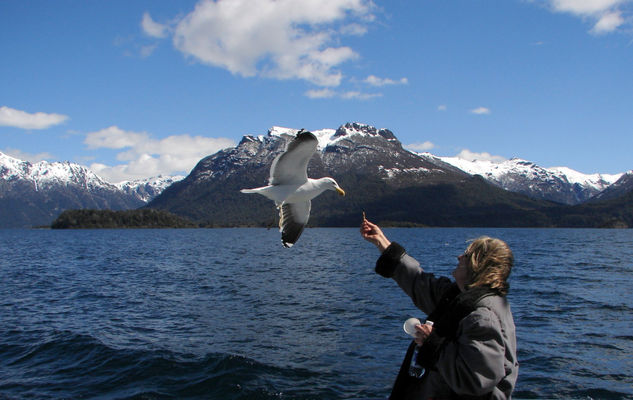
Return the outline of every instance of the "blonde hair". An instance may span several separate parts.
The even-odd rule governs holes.
[[[506,295],[509,289],[509,284],[507,281],[513,265],[514,259],[513,254],[508,245],[503,241],[498,239],[485,236],[474,240],[468,247],[464,254],[468,261],[469,277],[469,283],[466,288],[483,286],[487,286],[500,292],[501,295]]]

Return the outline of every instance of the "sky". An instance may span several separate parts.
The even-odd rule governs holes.
[[[407,149],[436,155],[500,161],[518,156],[544,167],[566,166],[583,173],[614,174],[633,170],[633,0],[202,0],[55,0],[0,0],[0,152],[25,161],[69,161],[85,165],[111,183],[160,175],[187,175],[199,160],[224,148],[235,146],[244,134],[261,135],[274,126],[308,130],[335,129],[348,122],[359,122],[391,130]]]

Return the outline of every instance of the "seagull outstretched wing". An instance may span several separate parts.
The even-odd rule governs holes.
[[[307,181],[307,167],[310,160],[317,148],[318,140],[315,135],[310,132],[302,130],[296,136],[288,145],[284,153],[281,154],[273,161],[270,172],[269,185],[281,185],[302,184]]]

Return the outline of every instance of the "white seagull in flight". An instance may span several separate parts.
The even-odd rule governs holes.
[[[300,130],[292,141],[288,143],[286,151],[276,157],[271,166],[270,172],[269,185],[251,189],[242,189],[241,193],[258,193],[274,201],[280,212],[280,228],[282,244],[286,247],[291,247],[297,241],[309,219],[311,207],[311,200],[326,190],[334,190],[344,197],[345,193],[339,186],[335,180],[329,177],[313,179],[307,177],[307,168],[309,161],[317,148],[318,141],[315,135],[308,131]]]

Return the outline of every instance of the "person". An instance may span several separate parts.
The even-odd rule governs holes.
[[[427,321],[432,321],[434,325],[416,324],[416,337],[409,347],[391,392],[390,400],[409,399],[457,399],[461,398],[510,399],[518,376],[515,327],[510,307],[506,297],[509,288],[508,279],[514,262],[512,250],[500,239],[481,237],[471,242],[462,255],[458,256],[458,263],[453,273],[454,282],[447,277],[438,277],[423,270],[415,259],[408,255],[402,246],[389,240],[378,226],[364,217],[360,229],[363,238],[376,246],[381,253],[376,263],[375,271],[383,277],[394,279],[400,287],[427,316]],[[410,366],[416,363],[424,368],[423,375],[412,374]]]

